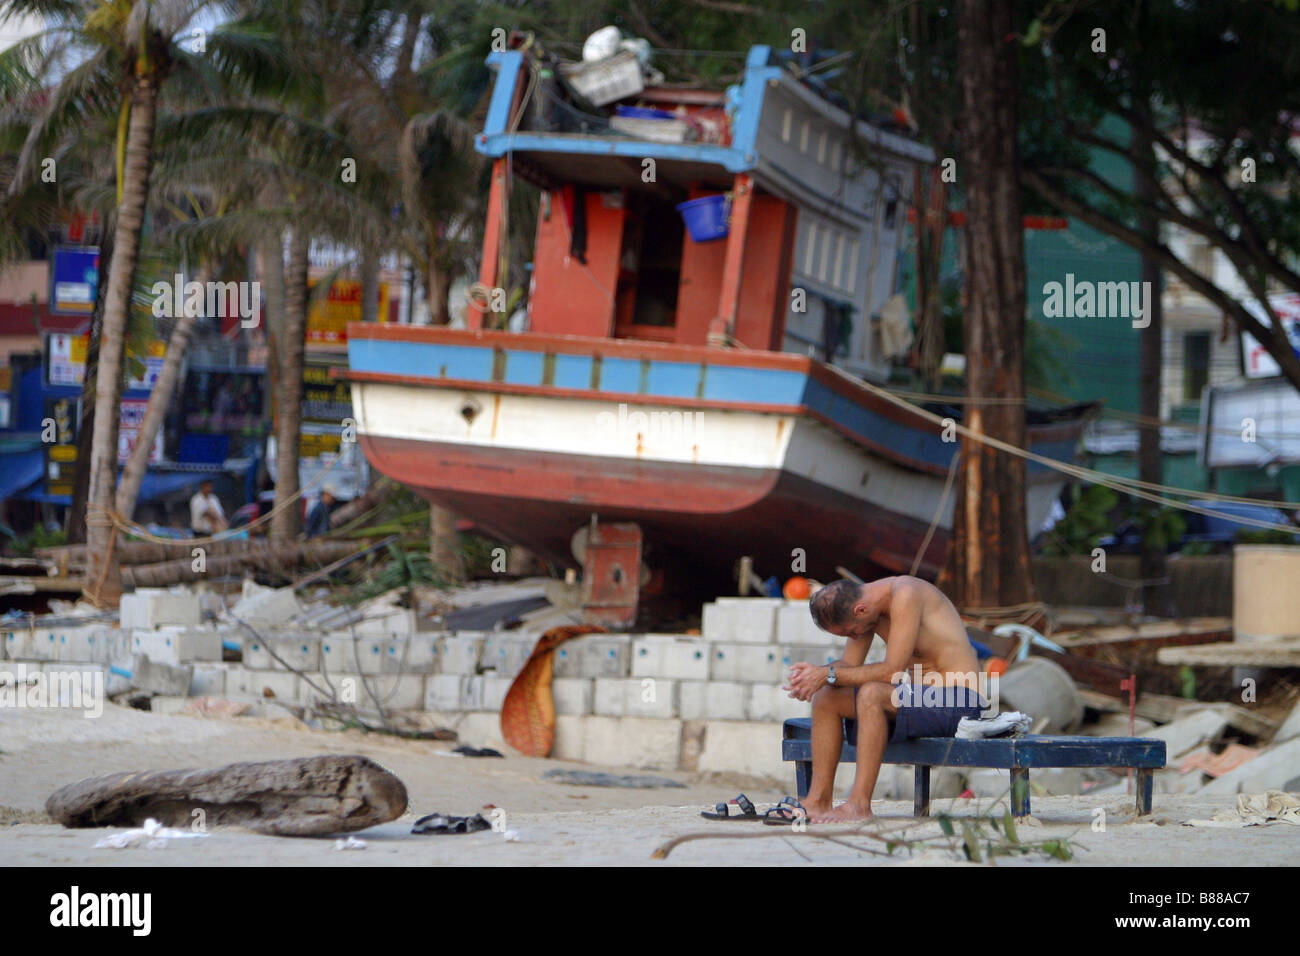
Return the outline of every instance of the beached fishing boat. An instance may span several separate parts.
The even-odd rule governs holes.
[[[939,503],[957,445],[949,430],[888,399],[889,344],[898,334],[880,314],[896,291],[899,246],[915,171],[935,157],[903,131],[854,119],[779,64],[765,46],[750,50],[742,82],[723,92],[658,88],[636,82],[637,58],[620,53],[579,83],[584,67],[553,69],[530,49],[492,54],[497,76],[478,150],[494,162],[479,291],[461,329],[354,323],[348,329],[349,379],[362,447],[374,467],[483,528],[564,566],[586,558],[589,603],[600,604],[603,580],[609,621],[626,618],[646,566],[723,588],[738,557],[750,555],[759,574],[788,576],[793,568],[827,580],[840,563],[871,571],[908,571],[937,512],[938,524],[921,557],[920,574],[937,574],[947,545],[953,502]],[[510,279],[500,274],[502,221],[514,176],[542,188],[525,330],[507,332],[492,303]],[[1054,458],[1073,460],[1084,414],[1069,409],[1030,418],[1031,449]],[[1061,475],[1031,462],[1026,489],[1031,530],[1041,526],[1062,486]],[[609,95],[621,95],[621,108],[601,112]]]

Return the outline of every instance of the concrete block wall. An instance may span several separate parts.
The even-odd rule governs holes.
[[[500,746],[499,711],[511,684],[532,653],[538,636],[509,632],[417,632],[398,609],[380,622],[331,630],[289,622],[268,623],[291,609],[270,591],[249,594],[244,609],[262,614],[257,636],[227,626],[220,629],[189,619],[190,608],[168,592],[136,592],[129,604],[129,629],[98,625],[75,628],[0,631],[0,651],[6,658],[54,661],[76,658],[130,670],[133,655],[142,654],[157,663],[192,667],[189,695],[311,706],[329,686],[364,711],[374,711],[376,698],[386,711],[424,711],[424,720],[444,721],[477,746]],[[769,598],[723,598],[704,607],[702,634],[595,634],[568,641],[554,652],[552,692],[557,714],[555,757],[616,766],[764,774],[785,780],[791,770],[779,761],[780,721],[810,714],[809,705],[789,699],[782,687],[789,666],[799,660],[822,663],[840,656],[843,641],[812,627],[805,603]],[[240,662],[221,662],[223,638],[243,648]]]

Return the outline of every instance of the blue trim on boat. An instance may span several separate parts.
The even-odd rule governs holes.
[[[803,372],[793,370],[605,356],[600,357],[597,380],[593,382],[593,356],[559,352],[554,354],[552,383],[543,386],[546,353],[530,350],[353,338],[349,342],[350,365],[353,370],[489,383],[497,381],[512,385],[661,397],[779,406],[804,405],[858,437],[914,461],[946,470],[957,445],[943,440],[941,435],[892,419],[841,394]],[[1031,447],[1035,453],[1064,461],[1076,460],[1072,441],[1036,441]],[[1028,473],[1041,473],[1047,466],[1028,461]],[[500,379],[495,378],[498,367],[503,371]]]
[[[484,126],[483,133],[489,136],[505,131],[509,120],[509,113],[515,90],[518,76],[523,64],[523,52],[518,50],[490,53],[486,61],[489,67],[497,67],[497,73]]]
[[[555,357],[555,369],[553,387],[560,389],[587,389],[591,388],[592,364],[592,358],[588,355],[578,355],[558,353]]]

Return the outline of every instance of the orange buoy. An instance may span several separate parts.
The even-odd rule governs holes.
[[[788,600],[805,600],[809,598],[811,593],[811,588],[810,583],[807,578],[798,576],[788,579],[783,588],[783,595]]]
[[[1002,675],[1007,669],[1008,663],[1005,659],[998,657],[991,657],[986,664],[986,672],[991,675]]]

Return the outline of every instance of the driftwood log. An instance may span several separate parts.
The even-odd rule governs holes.
[[[46,813],[66,827],[140,826],[150,817],[173,827],[192,827],[199,809],[206,826],[242,826],[261,833],[289,836],[317,836],[359,830],[396,819],[407,809],[407,790],[399,778],[364,756],[330,755],[277,761],[238,763],[215,769],[130,772],[92,778],[62,787],[47,798]]]
[[[339,558],[365,545],[365,540],[342,540],[318,539],[273,543],[264,538],[230,539],[208,543],[202,546],[208,560],[222,556],[266,556],[279,559],[282,564],[299,561],[325,563]],[[188,563],[192,557],[193,540],[177,539],[173,542],[120,541],[115,545],[121,565],[139,565],[183,559]],[[69,567],[85,567],[87,556],[86,545],[66,545],[37,549],[39,558],[57,565],[65,560]]]

